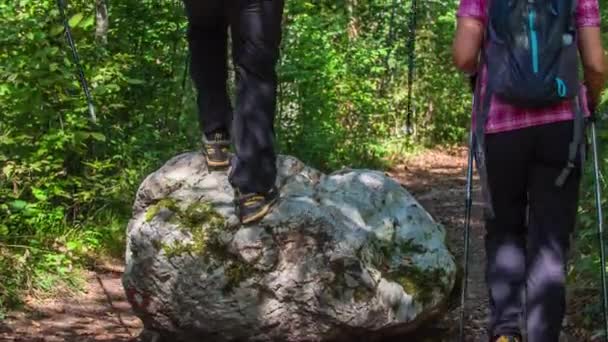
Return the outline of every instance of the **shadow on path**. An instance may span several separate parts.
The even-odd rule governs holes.
[[[0,324],[0,341],[55,342],[86,342],[101,341],[124,342],[130,341],[139,334],[141,327],[140,320],[133,315],[124,295],[120,277],[122,269],[114,266],[112,270],[102,269],[87,274],[87,283],[84,294],[73,297],[58,298],[51,300],[40,301],[30,300],[26,301],[25,310],[9,314],[6,320]]]

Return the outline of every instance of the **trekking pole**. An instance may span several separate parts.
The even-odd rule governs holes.
[[[603,215],[601,197],[601,191],[600,178],[599,163],[597,143],[597,138],[595,120],[591,120],[592,146],[594,163],[595,185],[595,193],[597,210],[598,230],[598,235],[600,244],[601,272],[601,280],[603,295],[603,312],[604,334],[604,341],[608,341],[608,292],[606,280],[606,259],[603,224]]]
[[[472,131],[471,130],[469,141],[469,147],[468,164],[466,178],[466,192],[465,215],[464,244],[464,254],[463,261],[464,265],[463,270],[461,301],[460,326],[459,331],[459,341],[464,342],[464,330],[466,309],[465,307],[468,283],[469,249],[470,223],[471,219],[472,205],[473,162],[473,156],[474,140]]]
[[[409,27],[410,39],[408,43],[409,54],[408,61],[407,109],[406,127],[408,136],[414,133],[412,120],[414,115],[415,107],[413,96],[413,91],[414,79],[416,76],[415,72],[416,62],[416,39],[417,9],[417,0],[412,0],[409,22]]]
[[[91,120],[94,124],[97,120],[91,94],[89,88],[80,60],[72,35],[71,29],[67,18],[65,12],[65,5],[64,0],[57,0],[58,7],[62,18],[66,33],[66,38],[71,49],[74,62],[76,65],[81,86],[86,97],[89,112]]]

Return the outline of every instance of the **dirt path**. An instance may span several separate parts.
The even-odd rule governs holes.
[[[87,281],[84,293],[80,296],[59,298],[45,301],[27,300],[26,305],[26,310],[9,314],[5,322],[0,321],[0,341],[39,342],[91,342],[95,341],[122,342],[132,341],[139,333],[141,329],[141,323],[131,312],[130,307],[124,295],[121,282],[122,267],[117,266],[110,266],[99,269],[95,272],[91,271],[87,273]]]
[[[12,313],[5,322],[0,322],[0,341],[38,341],[51,342],[60,341],[75,342],[108,341],[125,342],[133,340],[141,331],[141,323],[131,312],[123,293],[120,280],[121,268],[116,266],[112,268],[89,273],[86,293],[76,298],[62,298],[40,303],[29,303],[27,312]],[[464,197],[465,193],[466,149],[444,150],[431,150],[408,160],[387,173],[404,185],[439,222],[446,227],[448,245],[460,264],[463,255]],[[466,331],[469,342],[484,342],[488,340],[485,332],[488,302],[484,279],[484,266],[483,231],[479,201],[479,188],[475,187],[475,194],[471,238],[471,261]],[[458,286],[451,299],[448,314],[437,321],[431,323],[415,336],[407,337],[407,341],[428,342],[456,341],[458,333],[459,299]],[[589,341],[588,337],[579,335],[569,341]],[[572,327],[566,329],[572,331]]]
[[[467,150],[460,148],[448,150],[432,150],[411,158],[401,165],[395,167],[389,174],[404,185],[418,200],[433,217],[446,228],[447,242],[451,251],[455,256],[460,267],[463,249],[464,206],[465,202]],[[475,183],[474,190],[475,196],[472,217],[470,248],[470,267],[469,272],[466,332],[470,342],[487,341],[485,330],[487,313],[488,301],[484,283],[484,266],[485,254],[483,246],[483,230],[479,198],[479,189]],[[450,302],[449,313],[439,321],[431,323],[427,329],[423,332],[421,338],[430,341],[456,341],[458,336],[458,327],[460,311],[460,299],[459,295],[460,283],[456,288]]]

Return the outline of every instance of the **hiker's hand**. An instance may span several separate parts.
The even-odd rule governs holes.
[[[592,121],[596,121],[597,117],[596,112],[596,107],[597,109],[595,102],[590,97],[588,100],[588,106],[590,114],[590,120]]]
[[[584,27],[579,30],[579,43],[584,74],[584,82],[587,88],[587,97],[589,105],[589,109],[593,112],[600,103],[601,96],[602,92],[605,88],[606,82],[608,78],[608,56],[604,51],[602,47],[601,33],[599,27]]]
[[[597,112],[597,104],[599,101],[599,99],[594,98],[593,94],[591,94],[588,89],[587,92],[586,97],[587,101],[587,105],[590,115],[589,119],[593,122],[597,120],[598,119]]]

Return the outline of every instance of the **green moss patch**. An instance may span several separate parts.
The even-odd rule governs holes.
[[[227,227],[225,218],[212,207],[211,203],[203,201],[194,202],[182,209],[174,199],[163,199],[150,207],[146,213],[146,219],[149,223],[164,209],[170,210],[171,214],[168,221],[176,225],[185,233],[190,234],[191,242],[176,241],[170,244],[156,242],[169,258],[177,257],[187,254],[201,257],[203,262],[212,268],[223,266],[227,281],[222,291],[230,294],[241,282],[254,276],[257,271],[251,266],[236,256],[229,253],[226,246],[220,239],[220,235]]]
[[[364,260],[380,271],[385,279],[389,280],[401,285],[406,293],[410,295],[416,300],[424,304],[428,304],[433,299],[435,291],[440,291],[445,294],[449,291],[443,283],[442,280],[445,275],[445,271],[440,269],[434,270],[423,270],[405,263],[403,259],[416,254],[424,254],[428,250],[424,247],[411,241],[398,243],[394,241],[384,241],[377,239],[372,239],[366,248],[371,250],[369,260]]]
[[[374,292],[368,288],[360,285],[354,291],[354,298],[356,302],[367,302],[371,300],[374,296]]]
[[[224,272],[227,279],[227,282],[223,289],[224,293],[230,293],[243,281],[250,278],[255,275],[256,271],[253,267],[237,259],[232,259],[228,264]]]
[[[445,271],[438,269],[432,271],[424,270],[414,267],[401,267],[388,273],[383,274],[386,279],[400,284],[403,288],[405,292],[424,305],[429,304],[432,300],[436,291],[447,294],[448,290],[441,280],[445,275]]]
[[[164,208],[175,212],[179,210],[176,200],[171,198],[165,198],[152,205],[148,208],[146,212],[145,217],[146,222],[151,222],[160,212]]]
[[[427,252],[427,250],[424,246],[417,244],[412,241],[400,242],[399,243],[392,241],[385,241],[374,238],[369,242],[367,246],[363,247],[368,249],[371,251],[370,260],[365,260],[380,269],[387,271],[391,263],[391,258],[404,258],[414,254],[423,254]]]
[[[162,243],[157,243],[160,247],[169,257],[173,257],[188,253],[195,255],[204,256],[224,249],[224,246],[220,246],[219,235],[226,227],[226,223],[224,217],[214,209],[210,203],[205,201],[193,202],[184,209],[180,207],[175,199],[167,198],[159,201],[155,204],[149,207],[146,213],[146,221],[150,222],[164,209],[171,211],[169,222],[176,224],[182,231],[190,234],[192,242],[188,243],[176,242],[170,245]]]
[[[184,244],[183,242],[177,241],[172,244],[162,244],[162,247],[161,247],[163,251],[167,257],[172,258],[180,256],[186,253],[192,253],[193,249],[192,244]]]

